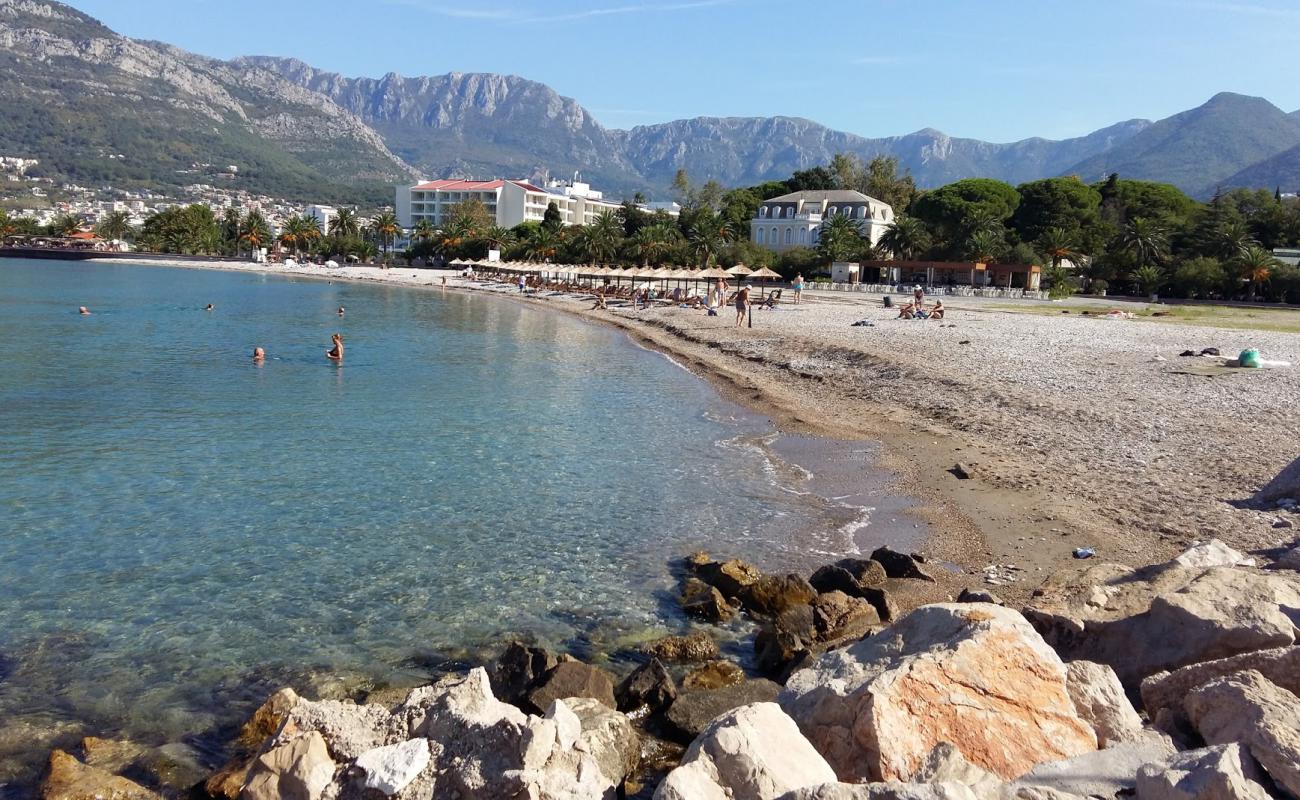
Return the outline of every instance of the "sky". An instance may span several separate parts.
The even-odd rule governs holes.
[[[253,54],[297,57],[316,67],[350,76],[437,75],[453,72],[503,72],[542,82],[582,104],[606,127],[625,128],[696,116],[799,116],[867,137],[898,135],[929,127],[956,136],[1003,142],[1034,136],[1065,139],[1134,117],[1158,119],[1201,104],[1221,90],[1265,97],[1288,112],[1299,109],[1300,0],[545,0],[71,0],[70,4],[127,36],[159,40],[220,59]]]

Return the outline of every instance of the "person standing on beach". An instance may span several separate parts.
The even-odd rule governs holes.
[[[749,300],[749,287],[744,285],[737,293],[735,304],[737,315],[735,325],[737,327],[741,326],[748,308]]]
[[[521,273],[518,278],[518,286],[520,293],[526,293],[526,277]]]
[[[792,287],[794,296],[794,303],[798,304],[801,298],[801,294],[804,286],[804,279],[801,273],[797,273],[792,283]]]
[[[336,333],[332,335],[333,348],[327,352],[327,358],[340,363],[343,359],[344,351],[343,338],[340,334]]]

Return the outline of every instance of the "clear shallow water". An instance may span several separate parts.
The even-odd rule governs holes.
[[[156,739],[213,729],[242,717],[269,687],[312,666],[398,680],[521,632],[581,654],[609,651],[682,622],[668,596],[670,560],[699,547],[746,557],[769,568],[800,569],[855,549],[863,508],[806,491],[807,474],[773,456],[770,429],[723,402],[703,381],[613,331],[512,302],[451,293],[154,267],[0,260],[0,529],[0,724],[68,724]],[[322,357],[335,330],[346,337],[346,362],[338,368]],[[248,359],[255,344],[270,356],[260,368]]]

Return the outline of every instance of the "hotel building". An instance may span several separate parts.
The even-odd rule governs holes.
[[[444,225],[452,208],[461,202],[479,200],[500,227],[511,228],[526,221],[542,222],[549,203],[555,203],[564,225],[583,225],[591,223],[602,211],[619,209],[620,203],[603,199],[603,194],[580,182],[566,183],[551,180],[544,188],[522,180],[474,180],[444,179],[396,188],[396,215],[402,227],[409,229],[426,219],[436,227]]]
[[[836,215],[843,215],[855,221],[862,232],[874,246],[894,220],[894,211],[890,205],[859,192],[848,190],[818,190],[791,193],[763,201],[751,222],[751,240],[755,243],[779,252],[797,246],[816,247],[823,222]]]

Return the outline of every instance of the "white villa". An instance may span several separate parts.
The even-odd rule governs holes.
[[[422,220],[429,220],[436,228],[443,225],[451,208],[462,202],[478,199],[500,227],[510,228],[526,221],[542,221],[549,203],[555,202],[564,225],[589,224],[603,211],[618,210],[620,203],[604,199],[602,192],[592,189],[587,183],[551,181],[543,188],[523,180],[474,180],[444,179],[396,188],[396,216],[403,227],[409,229]]]
[[[791,193],[763,201],[751,223],[751,240],[755,243],[777,251],[799,246],[811,247],[817,244],[821,224],[836,214],[852,218],[874,246],[894,220],[894,211],[890,205],[856,191],[848,190],[814,190]]]

